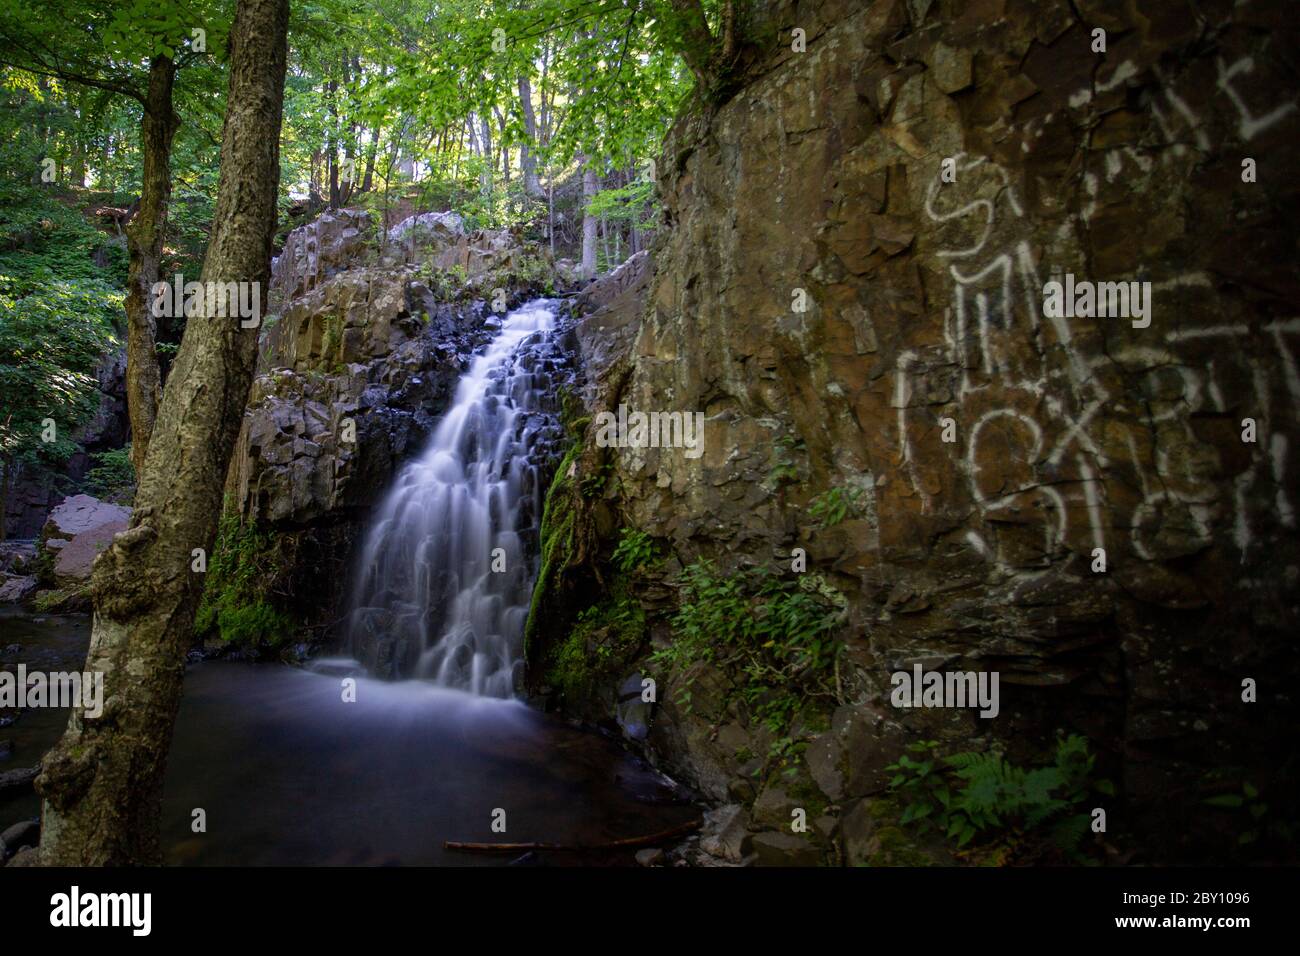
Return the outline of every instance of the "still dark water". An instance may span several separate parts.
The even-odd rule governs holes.
[[[341,678],[281,665],[206,662],[190,667],[170,758],[164,799],[163,836],[168,863],[186,865],[404,865],[417,864],[504,865],[520,855],[470,855],[443,850],[442,841],[596,843],[658,832],[699,816],[699,810],[676,799],[668,782],[609,740],[543,715],[518,702],[478,697],[416,681],[389,683],[358,677],[355,703],[342,701]],[[0,664],[80,667],[90,631],[84,616],[35,618],[7,613],[0,617],[0,649],[18,642],[21,652],[6,654]],[[31,765],[61,734],[67,713],[29,710],[0,734],[13,740],[14,754],[0,769]],[[522,861],[555,865],[630,863],[632,850],[614,854],[536,854]],[[0,828],[38,811],[34,794],[0,799]],[[191,832],[192,811],[205,810],[207,833]],[[494,833],[490,825],[496,810],[505,810],[506,833]]]

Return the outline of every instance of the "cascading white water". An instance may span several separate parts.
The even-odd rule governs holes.
[[[459,382],[451,404],[421,456],[403,469],[380,508],[364,543],[353,599],[349,634],[353,653],[371,672],[432,679],[436,684],[496,698],[512,697],[521,662],[520,647],[537,563],[524,546],[524,535],[535,535],[540,518],[540,491],[536,465],[530,458],[538,421],[539,394],[534,374],[523,360],[521,347],[532,337],[550,329],[554,321],[553,303],[538,299],[507,315],[497,336],[472,363]]]

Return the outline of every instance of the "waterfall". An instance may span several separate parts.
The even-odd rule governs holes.
[[[439,685],[490,697],[511,698],[522,663],[520,644],[537,569],[534,542],[540,522],[541,487],[533,454],[540,432],[553,423],[540,404],[549,376],[536,370],[538,356],[529,350],[554,324],[553,302],[537,299],[506,315],[496,338],[471,363],[422,455],[402,470],[381,505],[363,543],[352,597],[348,633],[352,654],[373,673],[385,676],[426,678]]]

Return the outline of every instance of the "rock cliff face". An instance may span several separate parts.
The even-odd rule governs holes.
[[[1013,758],[1042,757],[1059,728],[1086,735],[1120,792],[1107,803],[1113,851],[1161,861],[1230,848],[1241,828],[1211,810],[1168,815],[1170,798],[1189,808],[1246,779],[1273,793],[1274,806],[1294,798],[1294,749],[1298,555],[1295,408],[1300,395],[1294,229],[1300,192],[1289,155],[1300,131],[1295,76],[1297,37],[1281,5],[1245,2],[831,1],[817,4],[765,3],[752,16],[731,97],[684,113],[663,150],[660,185],[668,222],[636,343],[588,393],[587,409],[704,412],[704,456],[669,447],[597,448],[591,423],[547,523],[573,540],[538,600],[547,629],[530,645],[545,692],[556,693],[566,630],[557,623],[591,606],[583,582],[611,583],[608,559],[619,524],[649,533],[662,559],[635,572],[648,640],[580,622],[589,655],[604,647],[618,663],[565,706],[612,719],[649,676],[659,684],[646,738],[647,752],[717,800],[742,803],[766,859],[887,862],[898,828],[884,799],[888,763],[920,737],[971,750],[1000,740]],[[700,558],[792,576],[799,549],[806,553],[805,587],[840,609],[834,690],[776,732],[757,721],[738,668],[715,659],[673,668],[670,610],[687,600],[679,570]],[[985,720],[969,709],[903,709],[890,704],[891,674],[917,666],[1000,674],[1000,715]],[[1079,297],[1096,283],[1138,283],[1126,307],[1116,287],[1099,287],[1107,312]],[[808,808],[809,832],[788,847],[792,809]],[[779,765],[761,757],[784,732]],[[1075,301],[1056,309],[1049,281]],[[1246,680],[1257,682],[1255,703],[1242,700]]]

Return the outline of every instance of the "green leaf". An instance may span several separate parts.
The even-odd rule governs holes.
[[[1232,794],[1226,794],[1204,799],[1204,804],[1211,806],[1227,808],[1238,808],[1244,805],[1244,800],[1240,795]]]

